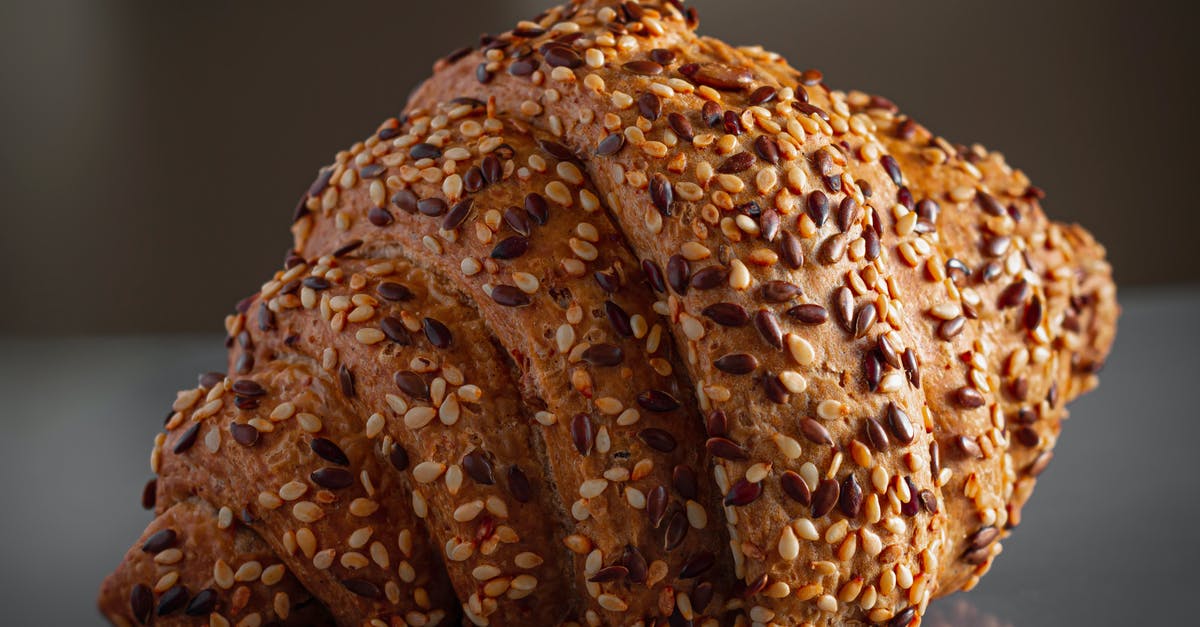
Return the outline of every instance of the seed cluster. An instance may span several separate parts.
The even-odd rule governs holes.
[[[442,60],[406,110],[323,168],[295,210],[295,248],[280,271],[228,319],[230,375],[208,375],[179,397],[152,454],[157,509],[196,496],[223,508],[224,529],[253,530],[340,623],[432,625],[460,614],[473,624],[653,624],[662,617],[702,624],[912,624],[935,596],[972,587],[989,567],[1051,455],[1066,402],[1091,388],[1111,342],[1117,304],[1103,251],[1083,229],[1051,223],[1040,210],[1041,193],[997,154],[937,138],[881,97],[829,90],[816,70],[796,71],[774,54],[696,38],[697,15],[674,0],[652,3],[588,0],[560,7]],[[107,615],[144,621],[146,606],[185,608],[193,592],[173,592],[118,572],[125,608]],[[157,529],[142,542],[168,552],[176,536]]]

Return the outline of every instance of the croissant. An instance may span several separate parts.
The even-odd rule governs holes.
[[[577,0],[440,60],[404,110],[322,169],[295,209],[293,248],[281,268],[227,318],[229,372],[203,374],[198,386],[179,393],[150,457],[156,478],[147,492],[157,517],[100,590],[100,609],[116,625],[767,625],[917,625],[931,599],[975,586],[994,561],[1049,460],[1070,400],[1094,387],[1114,336],[1119,305],[1103,248],[1081,227],[1051,222],[1039,208],[1043,193],[995,152],[946,142],[878,96],[829,89],[816,70],[796,71],[777,55],[694,35],[697,13],[678,2]]]

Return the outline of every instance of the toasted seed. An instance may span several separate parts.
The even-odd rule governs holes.
[[[747,152],[740,152],[728,158],[716,168],[717,173],[730,174],[742,172],[753,166],[756,160],[754,154]]]
[[[780,159],[780,150],[776,141],[768,135],[760,135],[755,142],[755,150],[760,159],[768,163],[774,165],[779,163]]]
[[[644,92],[638,97],[637,102],[639,112],[641,116],[652,122],[657,120],[661,116],[662,108],[662,103],[660,98],[652,92]]]
[[[843,480],[841,485],[840,494],[838,505],[841,512],[846,516],[850,518],[856,518],[863,504],[863,491],[854,474],[852,473]]]
[[[638,437],[652,449],[662,452],[670,452],[676,449],[677,443],[674,437],[668,432],[664,430],[656,428],[644,429],[638,433]]]
[[[963,455],[969,458],[982,459],[983,455],[981,448],[974,438],[961,435],[955,438],[956,445]]]
[[[735,303],[715,303],[702,310],[702,315],[723,326],[732,327],[736,327],[743,326],[749,322],[749,315],[743,307]]]
[[[723,437],[710,437],[706,442],[706,449],[710,455],[721,459],[740,460],[748,459],[749,453],[741,446],[733,441]]]
[[[792,269],[798,269],[802,267],[804,262],[804,255],[799,239],[789,231],[784,230],[782,235],[780,248],[781,250],[781,257],[786,265]]]
[[[783,334],[777,317],[773,311],[766,309],[760,309],[756,314],[754,319],[755,327],[766,342],[773,347],[777,349],[783,349]]]
[[[811,510],[813,518],[820,518],[830,513],[838,503],[840,496],[840,487],[836,480],[830,478],[826,478],[821,480],[813,494],[812,509]]]
[[[690,75],[691,79],[700,84],[720,90],[733,91],[739,91],[747,88],[753,82],[754,78],[750,71],[745,69],[732,67],[716,63],[698,64]]]
[[[915,438],[915,434],[913,426],[907,414],[898,406],[893,402],[889,402],[886,412],[887,421],[893,433],[899,441],[905,444],[910,444]]]
[[[746,353],[730,353],[719,358],[713,363],[716,368],[726,373],[738,375],[748,374],[757,368],[758,364],[757,360],[753,355]]]
[[[845,286],[841,286],[835,291],[833,304],[834,312],[840,324],[848,331],[853,331],[854,327],[854,298],[853,294],[849,288]]]
[[[874,324],[876,320],[876,308],[874,303],[867,303],[860,307],[855,317],[854,322],[854,337],[860,338],[866,335]]]
[[[711,265],[701,269],[692,274],[690,281],[691,287],[701,290],[707,290],[716,288],[725,285],[729,275],[729,270],[722,266],[718,265]]]
[[[806,417],[801,419],[799,425],[802,433],[808,440],[816,444],[829,445],[833,444],[831,436],[826,428],[813,418]]]
[[[552,67],[566,67],[570,69],[574,69],[580,67],[584,62],[580,55],[572,49],[563,45],[557,45],[545,50],[543,55],[547,64]]]
[[[750,482],[743,478],[738,480],[730,489],[726,495],[724,501],[724,505],[741,506],[749,504],[758,498],[762,492],[762,486],[761,482]]]
[[[783,303],[802,295],[802,290],[799,286],[789,282],[780,280],[772,280],[764,283],[761,289],[761,296],[765,301],[773,303]]]
[[[785,471],[781,477],[781,487],[784,493],[794,500],[802,505],[807,506],[811,504],[812,496],[809,487],[798,473],[791,471]]]
[[[679,408],[681,404],[674,397],[664,391],[656,390],[648,390],[638,395],[637,401],[640,406],[650,411],[659,412],[669,412]]]
[[[570,430],[573,442],[577,451],[582,455],[587,455],[590,451],[593,445],[594,437],[590,416],[584,413],[579,413],[571,420]]]
[[[890,443],[886,432],[881,424],[874,418],[868,418],[866,423],[867,439],[875,450],[881,452],[886,451],[889,447]]]
[[[665,216],[671,216],[674,199],[674,191],[671,183],[662,173],[656,173],[652,178],[650,182],[650,193],[651,199],[656,208]]]
[[[826,194],[818,189],[808,195],[806,212],[818,228],[822,226],[828,218],[830,213],[828,198]]]
[[[662,74],[664,70],[663,66],[656,62],[648,60],[634,60],[623,64],[623,69],[634,74],[650,76],[658,75]]]
[[[615,154],[621,150],[625,143],[625,137],[623,133],[614,133],[605,137],[598,145],[595,151],[596,156],[607,156]]]
[[[965,386],[956,390],[954,398],[958,405],[965,408],[977,408],[982,406],[987,402],[979,391],[972,387]]]
[[[686,141],[691,142],[695,136],[694,128],[690,120],[682,114],[677,112],[673,112],[668,115],[668,123],[677,136]]]

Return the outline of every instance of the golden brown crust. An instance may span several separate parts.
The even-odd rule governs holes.
[[[819,72],[793,70],[776,55],[695,36],[695,17],[678,4],[579,0],[440,62],[403,113],[325,168],[298,207],[293,258],[227,325],[233,341],[230,381],[258,380],[273,404],[295,397],[337,417],[322,423],[361,458],[388,534],[410,528],[418,582],[363,568],[391,593],[367,602],[337,582],[346,575],[288,551],[295,516],[268,496],[312,471],[293,420],[282,419],[254,448],[221,449],[218,455],[169,454],[187,424],[181,415],[157,450],[161,508],[194,494],[251,503],[257,530],[342,625],[398,614],[412,622],[455,615],[475,624],[652,624],[665,618],[781,625],[910,624],[934,597],[972,587],[989,567],[1051,455],[1068,400],[1093,387],[1116,328],[1115,288],[1101,249],[1082,228],[1051,223],[1039,208],[1040,192],[996,153],[953,145],[929,133],[882,98],[827,89]],[[352,523],[336,500],[312,526],[321,547],[349,560]],[[245,422],[265,410],[230,405],[213,420]],[[410,462],[398,471],[385,462],[398,444]],[[517,486],[501,470],[519,467]]]
[[[313,599],[264,542],[251,529],[220,518],[217,510],[205,502],[193,499],[173,505],[157,517],[130,549],[118,570],[104,580],[100,595],[100,609],[107,619],[118,625],[232,625],[273,624],[303,626],[334,625],[324,607]]]

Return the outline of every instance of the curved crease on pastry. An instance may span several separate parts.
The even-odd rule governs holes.
[[[1051,222],[1040,208],[1043,193],[996,153],[939,138],[883,97],[829,89],[818,71],[794,69],[776,54],[695,35],[698,17],[681,3],[576,0],[440,60],[403,111],[323,168],[296,208],[293,250],[278,271],[227,318],[229,372],[203,374],[197,387],[179,393],[152,450],[154,520],[101,589],[100,610],[113,624],[308,625],[911,625],[934,598],[974,587],[993,562],[1051,457],[1069,401],[1094,387],[1114,336],[1119,307],[1103,248],[1081,227]]]

